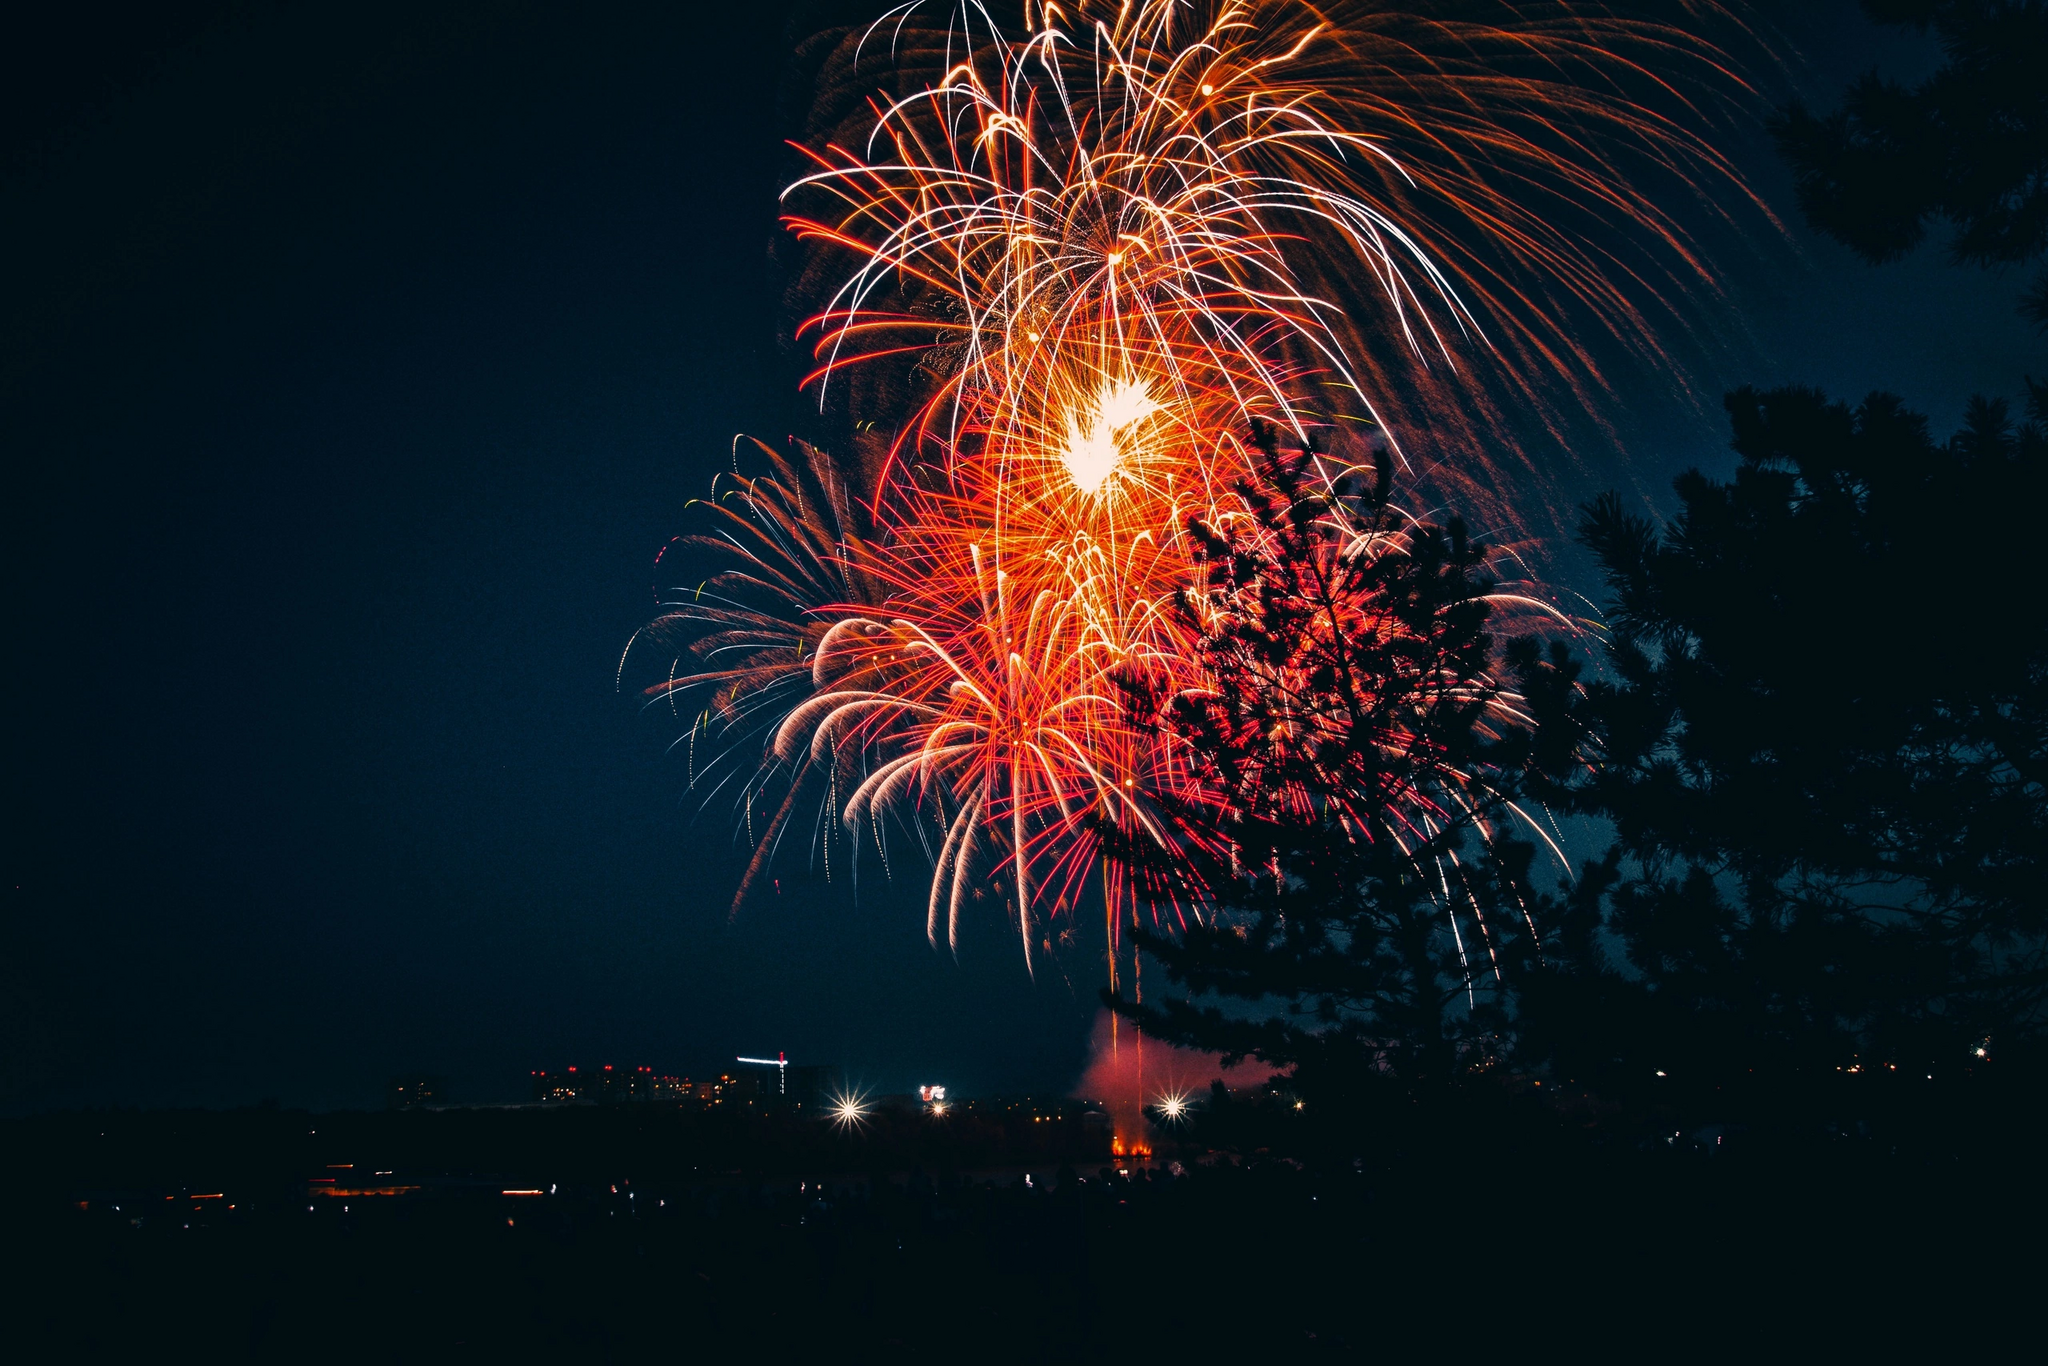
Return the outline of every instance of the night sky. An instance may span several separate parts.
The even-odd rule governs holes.
[[[829,886],[787,857],[780,886],[729,927],[725,915],[743,860],[723,806],[696,816],[667,722],[613,689],[620,648],[651,613],[651,563],[742,430],[773,439],[799,422],[769,251],[800,100],[782,87],[793,19],[787,6],[352,4],[66,7],[1,41],[6,254],[0,433],[6,449],[11,803],[0,971],[0,1102],[15,1108],[77,1103],[370,1105],[399,1070],[449,1073],[461,1099],[515,1099],[530,1067],[611,1061],[703,1073],[746,1051],[841,1063],[873,1087],[940,1079],[970,1091],[1065,1090],[1082,1067],[1100,968],[1083,956],[1027,978],[1012,936],[991,914],[954,959],[926,947],[917,879]],[[1755,132],[1735,149],[1791,233],[1727,244],[1728,343],[1675,346],[1707,403],[1689,407],[1665,372],[1618,373],[1611,421],[1625,450],[1582,450],[1595,482],[1659,491],[1685,465],[1730,469],[1716,394],[1735,383],[1815,383],[1847,397],[1891,387],[1949,429],[1972,391],[2014,395],[2044,348],[2010,308],[2019,281],[1948,264],[1937,245],[1899,266],[1871,269],[1798,227],[1784,176]],[[1933,55],[1839,4],[1786,38],[1811,101],[1830,106],[1848,76],[1875,63],[1910,77]]]

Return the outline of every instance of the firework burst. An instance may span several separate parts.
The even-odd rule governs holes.
[[[720,562],[702,583],[670,598],[652,636],[678,645],[657,703],[703,691],[690,736],[693,784],[736,792],[756,854],[741,896],[774,851],[803,790],[820,793],[824,859],[911,832],[933,865],[927,933],[955,942],[969,889],[993,881],[1010,907],[1028,965],[1048,921],[1079,906],[1099,880],[1113,947],[1126,890],[1097,857],[1097,831],[1166,842],[1150,798],[1200,782],[1161,736],[1132,724],[1117,679],[1137,672],[1168,687],[1200,687],[1198,652],[1173,596],[1189,574],[1188,526],[1242,524],[1237,488],[1255,469],[1247,433],[1260,422],[1322,451],[1331,480],[1381,455],[1404,459],[1383,408],[1407,390],[1379,342],[1393,338],[1410,374],[1451,365],[1458,345],[1490,345],[1480,320],[1500,288],[1459,232],[1547,275],[1624,335],[1642,323],[1588,253],[1525,208],[1519,196],[1592,191],[1682,258],[1684,239],[1601,160],[1601,139],[1630,134],[1672,163],[1697,149],[1621,93],[1624,58],[1600,57],[1610,89],[1589,95],[1559,76],[1607,43],[1670,40],[1548,6],[1507,26],[1388,25],[1376,11],[1339,23],[1305,5],[1133,1],[1109,10],[1028,4],[1020,36],[1005,36],[978,5],[963,6],[939,39],[905,7],[851,40],[856,74],[872,49],[934,72],[907,93],[868,101],[859,141],[824,139],[788,196],[796,236],[850,264],[802,332],[816,342],[820,401],[866,374],[894,373],[902,418],[885,455],[855,481],[814,453],[726,486],[712,506],[718,529],[690,545]],[[1516,62],[1537,51],[1555,86],[1485,64],[1512,36]],[[1538,346],[1536,330],[1509,325],[1510,351]],[[1400,532],[1360,529],[1356,556]],[[702,736],[716,752],[700,774],[694,756]],[[767,761],[749,769],[748,735]]]

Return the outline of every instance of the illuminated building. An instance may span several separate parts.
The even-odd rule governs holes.
[[[776,1059],[740,1057],[736,1061],[757,1070],[751,1074],[761,1099],[769,1103],[783,1103],[805,1111],[831,1109],[834,1097],[845,1090],[844,1073],[835,1065],[790,1066],[787,1055],[779,1052]]]
[[[562,1071],[537,1070],[531,1073],[531,1098],[537,1102],[560,1103],[595,1103],[595,1092],[588,1092],[586,1074],[580,1074],[574,1066]]]
[[[446,1076],[423,1074],[408,1074],[392,1078],[387,1082],[386,1101],[388,1109],[405,1109],[447,1100],[450,1093]]]
[[[764,1098],[777,1099],[787,1096],[787,1062],[785,1053],[778,1052],[777,1059],[740,1057],[735,1060],[739,1063],[751,1067],[776,1069],[772,1074],[764,1072],[757,1074],[760,1093]]]
[[[598,1105],[630,1104],[708,1107],[731,1101],[749,1102],[763,1096],[781,1097],[781,1071],[771,1077],[724,1075],[705,1082],[643,1066],[629,1068],[609,1065],[592,1068],[531,1071],[531,1100],[540,1103]],[[803,1074],[819,1069],[790,1069],[790,1091],[796,1094],[809,1083]]]
[[[655,1074],[650,1068],[640,1068],[634,1080],[633,1099],[649,1103],[680,1104],[691,1100],[695,1093],[695,1088],[690,1078],[667,1074]]]

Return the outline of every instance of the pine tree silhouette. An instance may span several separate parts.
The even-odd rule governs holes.
[[[1162,823],[1177,834],[1172,852],[1110,832],[1112,851],[1155,898],[1197,908],[1181,933],[1139,936],[1182,994],[1136,1002],[1105,992],[1108,1003],[1154,1037],[1293,1070],[1292,1088],[1309,1099],[1356,1098],[1373,1089],[1432,1090],[1488,1070],[1500,1060],[1508,986],[1530,954],[1529,846],[1508,837],[1505,815],[1532,755],[1531,736],[1503,719],[1488,600],[1487,552],[1456,519],[1441,527],[1403,523],[1388,507],[1389,468],[1382,461],[1371,487],[1322,480],[1312,451],[1283,452],[1271,427],[1258,426],[1261,477],[1239,487],[1249,516],[1230,528],[1194,523],[1198,583],[1178,601],[1213,681],[1207,691],[1168,695],[1140,675],[1127,682],[1132,710],[1185,745],[1200,795],[1159,796]],[[1552,665],[1523,650],[1523,667],[1538,680]]]
[[[1773,126],[1781,151],[1795,170],[1800,204],[1810,223],[1875,263],[1896,259],[1921,243],[1931,219],[1947,219],[1956,229],[1950,248],[1958,262],[1993,267],[2031,262],[2048,252],[2048,59],[2048,5],[2036,0],[1865,0],[1864,9],[1881,22],[1930,28],[1938,35],[1949,61],[1931,77],[1912,89],[1870,73],[1852,87],[1841,110],[1818,117],[1795,102]],[[2048,271],[2040,273],[2021,298],[2022,313],[2048,330]]]
[[[1854,410],[1805,389],[1729,396],[1740,466],[1727,484],[1691,472],[1676,481],[1681,513],[1659,529],[1608,496],[1589,506],[1581,535],[1602,561],[1613,596],[1612,676],[1574,697],[1534,698],[1548,726],[1589,731],[1600,762],[1545,796],[1615,822],[1617,841],[1562,905],[1522,1004],[1525,1043],[1575,1078],[1616,1097],[1659,1095],[1778,1113],[1835,1105],[1838,1081],[1879,1068],[1952,1078],[2038,1037],[2048,978],[2048,608],[2032,588],[2035,554],[2006,511],[2039,506],[2048,471],[2042,388],[2034,389],[2031,421],[2015,427],[2001,403],[1975,402],[1963,431],[1939,446],[1897,399],[1877,394]]]

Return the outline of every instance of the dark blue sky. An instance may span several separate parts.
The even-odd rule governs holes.
[[[612,690],[620,647],[650,612],[650,564],[740,430],[775,437],[793,422],[769,254],[787,130],[785,6],[355,4],[154,9],[147,20],[90,4],[11,45],[0,439],[7,444],[11,774],[0,1010],[6,1103],[374,1103],[392,1071],[447,1071],[470,1099],[516,1095],[528,1067],[608,1060],[701,1071],[753,1050],[841,1062],[885,1088],[933,1078],[973,1090],[1065,1087],[1080,1069],[1099,969],[1085,957],[1028,980],[1008,932],[989,924],[953,959],[925,947],[916,889],[826,887],[791,860],[781,886],[730,929],[724,917],[741,861],[721,810],[693,822],[667,728]],[[1948,428],[1972,389],[2011,394],[2043,348],[2010,311],[2017,281],[1947,266],[1938,250],[1878,271],[1797,229],[1790,248],[1758,240],[1720,260],[1746,336],[1693,359],[1708,409],[1688,409],[1665,374],[1622,373],[1612,418],[1628,452],[1589,452],[1596,481],[1659,491],[1684,464],[1728,468],[1715,393],[1737,381],[1896,389]],[[1844,4],[1841,26],[1797,32],[1818,103],[1870,62],[1922,63],[1911,41],[1879,37]],[[1744,154],[1779,213],[1796,216],[1759,136]]]

